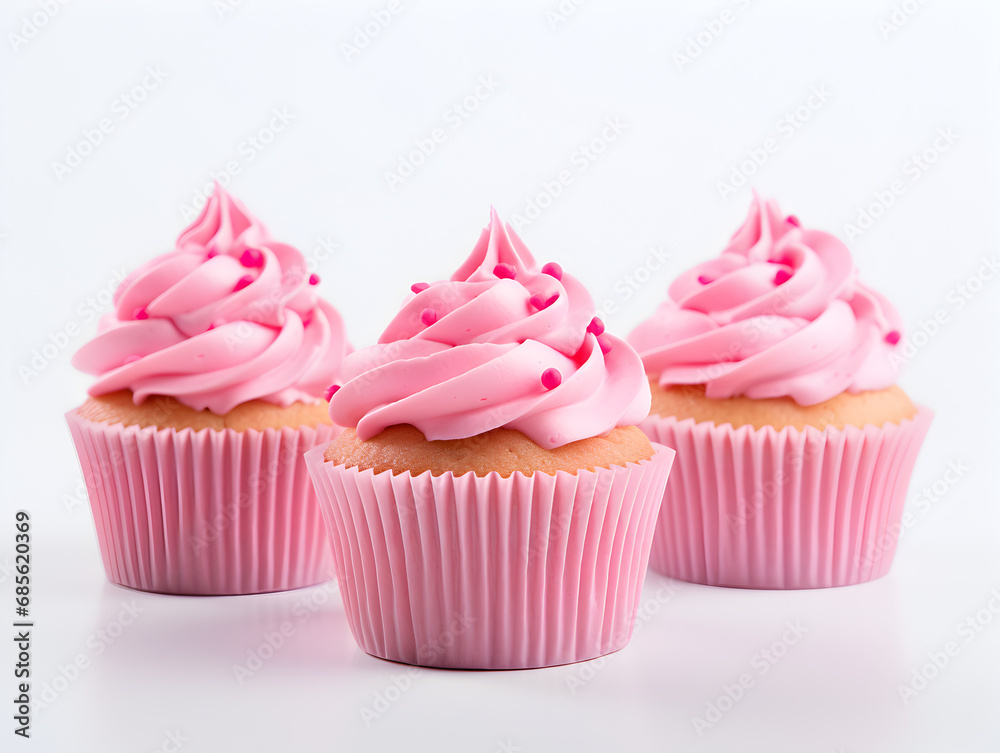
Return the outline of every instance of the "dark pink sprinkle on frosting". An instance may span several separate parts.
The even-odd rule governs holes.
[[[595,316],[588,325],[586,331],[596,336],[602,335],[605,330],[605,326],[603,322],[600,318]]]
[[[562,376],[559,370],[553,368],[549,368],[544,371],[541,376],[541,382],[544,388],[548,390],[552,390],[559,386],[562,382]]]
[[[336,384],[331,384],[324,392],[324,398],[328,403],[334,394],[340,389],[340,385]]]
[[[149,318],[148,314],[145,307],[137,307],[133,312],[133,319],[138,320],[145,320]]]
[[[321,279],[318,274],[312,273],[310,276],[308,281],[310,285],[314,285],[314,286],[319,284]]]
[[[249,275],[244,275],[237,281],[234,288],[234,292],[240,291],[245,288],[252,283],[254,278]]]
[[[492,269],[495,276],[501,279],[515,279],[516,275],[516,269],[513,265],[505,263],[499,263]]]
[[[259,268],[263,266],[264,262],[264,258],[263,254],[259,249],[253,248],[247,248],[242,253],[240,257],[240,262],[244,267],[253,268]]]
[[[774,285],[781,285],[792,277],[791,273],[783,269],[781,269],[776,272],[774,279]]]
[[[706,275],[700,275],[697,279],[699,283],[703,285],[707,285],[713,281],[712,278]]]
[[[548,262],[541,268],[541,272],[553,277],[558,280],[561,280],[563,275],[563,269],[558,263],[552,262]]]
[[[900,331],[893,330],[886,334],[885,339],[886,342],[892,345],[896,345],[900,341],[901,337]]]
[[[437,313],[432,308],[424,308],[420,315],[421,321],[424,325],[429,326],[433,324],[437,321],[438,317]]]
[[[422,282],[418,282],[411,285],[411,290],[414,294],[418,294],[424,290],[430,287],[428,283]]]
[[[558,291],[547,298],[545,298],[540,294],[536,293],[530,297],[529,302],[532,306],[540,311],[545,309],[552,305],[559,297]]]
[[[801,224],[798,218],[794,215],[789,215],[785,218],[787,223],[796,227],[801,227]]]

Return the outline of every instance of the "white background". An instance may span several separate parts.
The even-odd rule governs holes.
[[[3,751],[171,751],[177,734],[183,751],[499,750],[988,751],[1000,750],[1000,618],[987,608],[1000,580],[998,553],[998,279],[988,281],[967,301],[960,288],[998,248],[999,8],[991,2],[904,3],[913,13],[885,39],[893,2],[585,2],[561,24],[546,18],[559,2],[476,4],[401,0],[401,11],[349,62],[342,49],[385,3],[245,2],[221,17],[211,1],[165,3],[86,2],[64,5],[28,40],[25,24],[44,4],[9,1],[0,14],[0,249],[4,340],[0,623],[13,613],[13,510],[25,507],[34,518],[33,678],[36,697],[47,684],[56,696],[33,714],[31,741],[13,738],[13,628],[0,628],[0,737]],[[650,573],[643,597],[649,607],[630,646],[603,662],[528,672],[480,673],[423,670],[398,694],[408,668],[367,657],[355,645],[333,588],[255,597],[192,599],[134,593],[106,583],[73,448],[61,414],[83,400],[88,379],[70,369],[70,354],[95,331],[90,307],[114,276],[171,247],[198,189],[233,159],[239,164],[229,188],[282,239],[313,255],[321,237],[339,246],[319,267],[323,292],[344,313],[355,346],[372,342],[413,281],[446,277],[472,248],[492,204],[510,221],[564,169],[573,179],[521,233],[540,261],[557,260],[617,308],[608,323],[622,334],[653,310],[673,275],[719,251],[747,212],[751,184],[812,226],[845,236],[863,208],[898,180],[903,190],[871,226],[850,242],[863,278],[898,304],[911,338],[941,310],[947,320],[932,337],[921,336],[900,383],[938,414],[917,465],[907,505],[912,517],[890,576],[876,583],[826,592],[751,592],[675,584]],[[296,633],[242,685],[232,670],[288,619]],[[950,640],[959,654],[907,704],[898,688]],[[701,737],[693,722],[746,671],[755,684]],[[394,191],[385,175],[437,127],[445,141]],[[53,167],[104,117],[112,131],[67,175]],[[719,187],[769,137],[777,146],[746,184],[724,197]],[[808,630],[763,676],[758,652],[780,640],[789,620]],[[673,57],[727,8],[730,20],[688,66]],[[269,124],[272,108],[285,108],[293,119],[261,152],[240,144]],[[447,110],[475,92],[480,75],[498,85],[456,129]],[[625,130],[582,170],[582,149],[600,136],[607,118],[619,118]],[[142,83],[148,65],[166,75],[124,119],[120,96]],[[958,626],[981,611],[985,627],[966,643]],[[367,726],[362,712],[380,697],[395,700]],[[669,263],[647,275],[652,246],[670,254]],[[968,466],[955,484],[944,483],[949,463]],[[807,110],[812,87],[830,92],[820,107]],[[143,611],[121,630],[123,602]],[[923,173],[911,159],[926,149],[933,162]],[[76,674],[66,668],[82,655],[87,667]],[[943,495],[918,496],[936,481]],[[942,127],[956,136],[933,146]]]

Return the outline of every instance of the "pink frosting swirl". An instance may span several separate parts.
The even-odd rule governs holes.
[[[317,277],[309,275],[304,258],[294,247],[271,240],[266,228],[219,186],[195,222],[181,233],[174,251],[158,256],[132,273],[114,293],[114,311],[102,318],[98,335],[74,355],[73,366],[98,378],[89,391],[92,396],[131,388],[137,405],[153,394],[170,396],[195,409],[224,414],[241,403],[257,399],[285,406],[297,401],[318,402],[350,348],[339,313],[315,293]]]
[[[345,358],[342,375],[346,382],[331,398],[331,418],[340,425],[355,426],[361,440],[371,438],[390,425],[409,424],[418,428],[429,440],[466,438],[500,427],[520,431],[540,446],[549,449],[581,439],[608,434],[615,426],[636,424],[647,416],[651,397],[638,354],[622,340],[604,333],[591,298],[581,283],[552,263],[540,269],[523,242],[493,213],[472,254],[449,280],[413,286],[414,293],[384,331],[377,344]]]
[[[860,283],[850,252],[842,242],[826,232],[801,228],[795,216],[784,217],[774,201],[765,202],[755,195],[748,218],[719,257],[696,266],[679,276],[669,287],[668,298],[653,316],[630,333],[628,340],[641,353],[647,372],[659,376],[660,385],[705,384],[707,397],[723,398],[741,395],[756,399],[789,396],[802,406],[823,402],[841,393],[883,389],[895,383],[896,373],[887,355],[900,339],[901,319],[886,298]]]

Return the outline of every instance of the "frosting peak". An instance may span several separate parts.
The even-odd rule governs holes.
[[[784,216],[774,201],[764,201],[755,193],[748,217],[719,256],[682,273],[668,288],[668,297],[653,316],[630,333],[629,340],[640,352],[648,372],[658,376],[662,387],[678,384],[705,384],[708,398],[724,398],[739,395],[755,398],[790,396],[803,406],[820,403],[846,391],[855,392],[888,388],[897,376],[887,355],[899,338],[901,320],[887,299],[859,282],[851,254],[842,241],[823,231],[803,229],[795,216]]]
[[[240,247],[256,247],[269,237],[269,233],[263,224],[247,212],[240,202],[232,197],[216,182],[214,192],[207,201],[200,214],[190,226],[180,233],[176,245],[179,250],[187,250],[193,248],[208,250],[232,249]]]
[[[637,424],[647,415],[651,398],[638,355],[623,341],[603,332],[590,297],[582,284],[553,263],[540,268],[520,238],[493,212],[471,255],[448,280],[413,285],[413,293],[380,337],[378,344],[348,356],[344,364],[344,383],[331,400],[331,416],[337,424],[356,427],[361,440],[371,438],[390,425],[413,424],[430,440],[466,438],[500,427],[521,431],[538,445],[549,449],[581,439],[606,434],[616,426]]]
[[[284,406],[299,401],[317,403],[349,348],[340,314],[316,294],[303,256],[294,247],[272,240],[265,227],[217,184],[215,192],[193,224],[180,234],[175,249],[150,261],[128,276],[114,293],[114,311],[102,318],[98,335],[74,355],[73,366],[98,377],[88,393],[98,395],[128,388],[138,404],[153,394],[168,395],[193,408],[223,415],[240,403],[258,399]]]

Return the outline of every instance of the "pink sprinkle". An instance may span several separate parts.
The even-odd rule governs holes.
[[[513,265],[505,263],[498,263],[493,270],[493,274],[500,279],[515,279],[516,275],[516,269]]]
[[[133,310],[133,319],[138,320],[145,320],[149,318],[145,307],[139,307]]]
[[[332,384],[324,391],[324,398],[328,403],[334,394],[340,389],[340,385]]]
[[[797,227],[801,226],[799,219],[794,215],[790,215],[786,217],[786,222],[791,225]]]
[[[124,360],[123,365],[128,365],[135,362],[141,360],[141,356],[137,355],[128,355]]]
[[[792,277],[791,273],[783,269],[779,269],[775,275],[774,280],[774,285],[781,285]]]
[[[429,287],[429,284],[424,282],[418,282],[411,285],[411,290],[414,294],[418,294]]]
[[[705,275],[700,275],[697,279],[699,283],[703,285],[707,285],[713,281],[709,276]]]
[[[541,273],[547,274],[558,280],[561,280],[563,275],[563,269],[558,263],[550,262],[544,265],[541,269]]]
[[[240,291],[245,288],[252,283],[254,278],[249,275],[244,275],[237,281],[234,288],[234,292]]]
[[[602,335],[605,330],[605,326],[603,322],[600,318],[595,316],[588,325],[586,331],[596,336]]]
[[[246,248],[240,256],[240,262],[244,267],[253,268],[259,268],[263,266],[264,262],[264,257],[261,251],[255,248]]]
[[[214,323],[210,323],[206,331],[210,331],[215,329],[216,328],[216,324]]]
[[[310,285],[318,285],[320,281],[320,278],[318,274],[312,273],[308,280]]]
[[[607,354],[611,351],[612,347],[605,337],[598,336],[597,339],[603,354]]]
[[[548,390],[552,390],[559,386],[562,382],[562,375],[556,368],[549,368],[544,371],[541,376],[541,384]]]
[[[425,308],[421,313],[420,317],[421,321],[424,325],[429,326],[433,324],[437,321],[438,317],[437,313],[432,308]]]
[[[885,341],[892,345],[896,345],[901,339],[901,335],[899,331],[893,330],[885,335]]]
[[[213,246],[207,250],[207,259],[211,259],[218,255],[218,250]]]
[[[542,295],[537,293],[532,295],[529,300],[529,303],[538,310],[544,310],[553,304],[559,297],[558,291],[546,299],[542,297]]]

